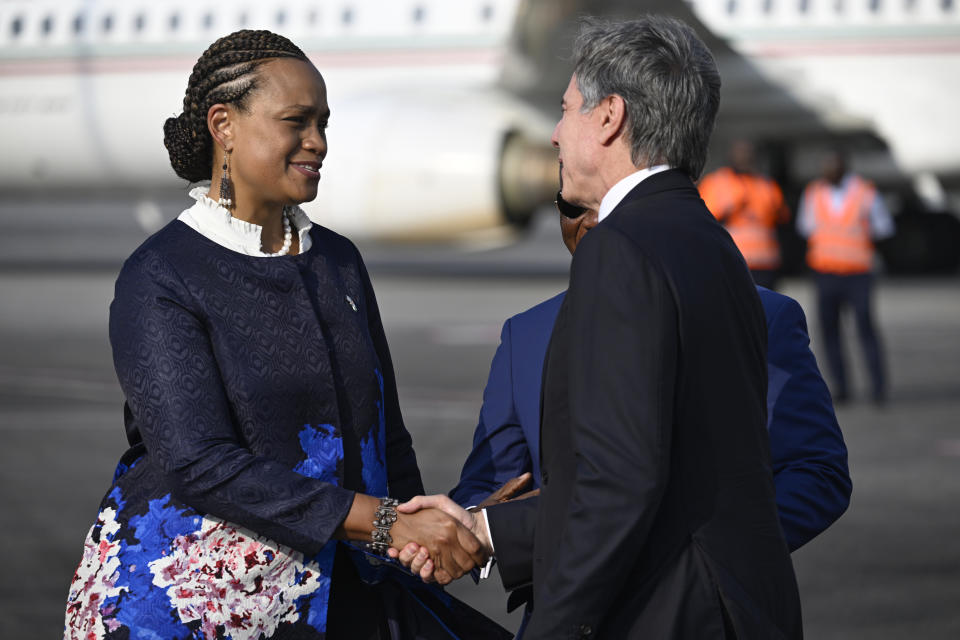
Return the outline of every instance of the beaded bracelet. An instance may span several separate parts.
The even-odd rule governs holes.
[[[386,497],[380,498],[380,503],[375,512],[375,516],[373,522],[374,528],[371,535],[372,540],[366,544],[366,548],[379,555],[386,556],[390,545],[393,541],[389,533],[390,529],[397,519],[396,507],[400,504],[397,499]]]

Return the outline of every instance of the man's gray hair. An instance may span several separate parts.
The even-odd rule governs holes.
[[[626,134],[631,147],[631,160],[636,167],[666,164],[686,172],[692,180],[697,180],[704,166],[719,104],[720,77],[712,54],[690,27],[673,18],[647,16],[636,20],[616,22],[587,18],[582,21],[580,32],[574,44],[573,59],[578,88],[583,97],[583,112],[589,112],[608,96],[615,94],[621,96],[626,106]]]

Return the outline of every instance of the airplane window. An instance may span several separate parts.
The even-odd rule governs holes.
[[[352,23],[354,17],[352,8],[344,8],[342,15],[342,20],[343,24],[348,25]]]
[[[134,27],[135,31],[140,32],[145,28],[146,19],[144,14],[141,13],[136,16],[134,20]]]
[[[482,7],[481,12],[481,16],[484,21],[489,22],[493,17],[494,13],[494,9],[492,5],[487,4]]]
[[[238,26],[243,27],[247,26],[248,19],[248,15],[245,11],[239,15],[238,22]]]
[[[176,13],[172,13],[169,18],[169,30],[174,31],[179,28],[180,16]]]
[[[112,29],[113,23],[113,19],[112,15],[108,14],[109,15],[104,16],[102,23],[102,29],[104,33],[109,33]]]
[[[84,19],[82,14],[77,14],[73,21],[73,30],[75,34],[79,34],[83,32],[84,26]]]
[[[42,22],[42,31],[44,35],[49,34],[53,29],[53,17],[49,15],[44,18]]]
[[[836,13],[841,13],[844,11],[843,0],[836,0],[834,4],[834,9]]]
[[[762,5],[762,9],[764,13],[768,14],[772,11],[773,7],[773,0],[764,0]]]
[[[212,28],[214,21],[214,17],[212,13],[206,13],[203,18],[203,26],[206,30],[210,30]]]
[[[422,6],[418,6],[414,8],[412,16],[414,23],[422,23],[425,18],[425,10]]]
[[[736,12],[737,6],[736,0],[728,0],[726,8],[728,14],[733,14]]]
[[[315,9],[311,9],[307,15],[307,20],[308,24],[312,25],[316,24],[318,17],[318,13]]]
[[[880,10],[881,3],[880,0],[869,0],[869,8],[871,12],[876,13]]]
[[[280,9],[276,14],[275,21],[278,26],[282,26],[285,22],[286,18],[286,14],[284,10]]]
[[[809,9],[809,0],[799,0],[799,6],[798,6],[800,13],[807,13]]]
[[[942,0],[941,5],[944,12],[949,12],[953,10],[954,4],[953,0]]]
[[[904,6],[907,11],[913,11],[915,8],[916,4],[916,0],[905,0],[904,2]]]
[[[23,29],[23,18],[18,15],[11,23],[11,33],[14,38],[18,37],[21,33]]]

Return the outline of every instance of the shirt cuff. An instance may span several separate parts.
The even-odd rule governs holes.
[[[481,512],[487,536],[487,538],[490,542],[491,551],[495,553],[493,541],[491,533],[486,509],[482,509]],[[495,561],[495,557],[492,553],[485,566],[480,569],[480,579],[485,579],[489,577],[492,568]]]

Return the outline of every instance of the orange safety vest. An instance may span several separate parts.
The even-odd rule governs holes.
[[[753,174],[740,174],[726,167],[711,173],[704,177],[699,186],[701,196],[710,211],[727,229],[750,269],[768,270],[779,268],[781,261],[780,250],[775,231],[777,225],[786,222],[789,214],[784,204],[782,193],[776,183],[762,176]]]
[[[830,196],[830,187],[824,180],[817,180],[808,187],[805,196],[812,205],[815,224],[814,230],[808,240],[807,262],[811,268],[818,272],[848,275],[870,272],[873,266],[874,246],[871,237],[869,213],[877,192],[871,183],[857,177],[853,177],[839,209],[835,209]]]

